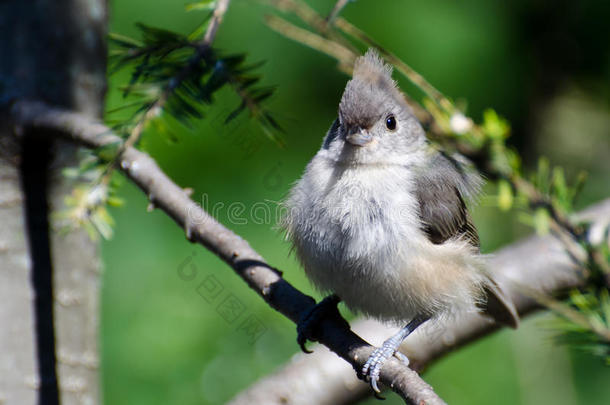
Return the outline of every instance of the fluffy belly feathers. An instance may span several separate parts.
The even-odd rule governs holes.
[[[349,308],[383,320],[402,321],[410,319],[419,313],[434,316],[456,310],[475,310],[474,300],[479,296],[484,277],[481,256],[475,255],[466,241],[451,240],[441,245],[433,245],[421,230],[416,201],[410,197],[413,193],[397,192],[400,187],[403,191],[410,186],[409,175],[403,167],[353,171],[348,169],[338,173],[318,164],[318,170],[312,171],[297,184],[286,203],[289,210],[284,224],[293,243],[297,255],[309,277],[320,290],[337,294]]]

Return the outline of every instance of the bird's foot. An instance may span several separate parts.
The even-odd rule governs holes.
[[[326,317],[339,315],[338,312],[337,305],[340,301],[339,297],[333,294],[325,298],[315,306],[308,312],[302,316],[297,325],[297,342],[301,348],[302,351],[306,353],[311,353],[311,351],[306,348],[306,342],[315,334],[314,332],[321,320]]]
[[[381,369],[385,362],[392,356],[396,357],[407,366],[409,365],[409,359],[403,354],[398,351],[398,348],[405,338],[411,334],[416,328],[429,319],[429,316],[416,316],[403,328],[390,338],[386,340],[380,348],[376,348],[370,356],[363,367],[362,372],[362,377],[369,380],[371,387],[375,392],[377,397],[380,392],[378,384]]]
[[[362,374],[364,378],[369,380],[371,388],[378,394],[381,393],[378,384],[381,369],[384,364],[391,356],[395,356],[399,360],[408,366],[409,364],[409,360],[406,355],[403,354],[398,351],[398,347],[402,340],[393,337],[385,341],[381,347],[375,349],[366,362],[362,369]]]

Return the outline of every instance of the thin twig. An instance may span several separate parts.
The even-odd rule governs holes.
[[[327,18],[328,23],[332,24],[335,19],[340,13],[342,10],[351,0],[338,0],[333,8],[333,9]]]
[[[183,189],[178,186],[164,173],[150,156],[129,146],[120,155],[120,169],[149,197],[150,203],[164,211],[184,230],[188,240],[199,243],[214,253],[227,264],[272,307],[296,323],[315,306],[315,300],[299,291],[281,277],[281,273],[270,265],[243,239],[218,222],[191,199]],[[74,112],[48,106],[39,102],[17,101],[10,111],[16,125],[29,129],[42,129],[51,130],[89,148],[98,148],[121,141],[106,125],[92,121],[89,117]],[[350,330],[349,325],[337,312],[336,316],[322,320],[314,338],[348,361],[356,370],[360,370],[374,348]],[[415,404],[444,404],[428,384],[421,379],[417,373],[393,357],[385,363],[380,376],[381,382],[391,388],[405,400]]]
[[[230,0],[218,0],[215,8],[213,12],[212,18],[205,33],[202,45],[210,47],[216,35],[217,30],[220,25],[229,6]]]
[[[355,60],[358,55],[351,50],[339,43],[333,40],[325,38],[310,31],[303,29],[292,24],[281,18],[274,15],[267,15],[265,18],[267,25],[279,33],[287,37],[321,52],[330,55],[336,59],[343,68],[351,69]]]

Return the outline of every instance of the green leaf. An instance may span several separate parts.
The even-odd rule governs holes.
[[[149,119],[145,114],[161,97],[165,97],[163,109],[166,114],[159,119],[166,120],[170,117],[188,128],[192,127],[192,120],[204,118],[204,104],[212,104],[214,94],[225,86],[230,85],[240,98],[240,105],[227,116],[227,123],[247,109],[272,140],[277,138],[273,132],[281,130],[279,124],[261,104],[273,95],[275,88],[259,86],[260,77],[252,72],[263,63],[246,64],[246,53],[232,54],[223,54],[213,49],[208,49],[204,53],[199,49],[196,42],[205,32],[207,25],[204,21],[187,35],[146,25],[141,23],[137,24],[141,37],[139,41],[115,35],[115,43],[119,50],[112,61],[115,68],[126,66],[132,66],[129,84],[123,88],[123,94],[130,97],[128,104],[114,111],[130,108],[134,110],[127,123],[124,119],[120,126],[115,126],[116,130],[126,136],[143,119]],[[214,5],[212,1],[198,1],[188,6],[189,9],[205,9]],[[176,140],[168,129],[155,118],[157,130],[167,135],[171,142]]]
[[[513,194],[512,188],[508,181],[503,179],[499,181],[498,188],[498,205],[501,210],[506,211],[510,210],[512,208],[514,195]]]
[[[120,46],[127,48],[138,48],[143,46],[144,44],[140,41],[133,38],[116,33],[109,33],[109,40],[114,43]]]
[[[113,227],[114,222],[110,216],[105,209],[106,208],[100,207],[90,218],[91,223],[103,238],[107,240],[111,239],[113,234]]]
[[[548,234],[550,226],[550,216],[547,210],[541,207],[536,209],[533,218],[533,224],[536,231],[538,235],[544,235]]]
[[[572,203],[574,204],[580,195],[581,192],[588,177],[588,173],[584,171],[580,171],[578,174],[577,178],[573,187],[572,188],[571,193]]]
[[[275,89],[273,88],[260,88],[255,91],[253,95],[253,99],[258,103],[259,103],[270,97],[274,94]]]
[[[174,144],[178,142],[178,139],[174,132],[170,127],[168,123],[160,117],[151,121],[151,124],[156,132],[161,135],[165,137],[167,141]]]
[[[550,164],[548,159],[544,156],[539,158],[538,163],[538,168],[536,173],[536,177],[534,183],[540,191],[544,194],[549,194],[550,188],[550,183],[549,179],[550,175]]]
[[[120,207],[124,205],[124,201],[122,198],[114,196],[109,196],[107,200],[107,204],[110,206],[115,207]]]
[[[104,145],[104,146],[95,149],[94,152],[101,160],[107,162],[113,160],[116,156],[120,148],[122,143],[119,141],[113,143]]]
[[[188,40],[194,42],[199,40],[203,38],[207,29],[208,25],[208,21],[211,16],[211,13],[208,17],[203,20],[201,24],[200,24],[192,31],[187,36]]]
[[[507,121],[499,116],[493,109],[486,109],[483,114],[483,122],[482,127],[485,134],[492,139],[500,140],[504,140],[509,136],[510,132],[510,127]]]
[[[97,241],[99,238],[99,234],[95,226],[90,222],[87,222],[82,224],[83,227],[92,241]]]
[[[216,1],[214,0],[201,0],[191,3],[187,4],[185,7],[186,11],[191,12],[189,11],[209,10],[213,10],[216,6]]]
[[[234,119],[246,108],[246,104],[245,101],[241,101],[243,102],[234,110],[228,115],[224,122],[226,124],[233,120]]]
[[[566,181],[563,169],[560,167],[554,167],[551,182],[553,196],[555,200],[561,208],[565,211],[571,210],[572,204],[570,193]]]
[[[506,158],[510,167],[513,171],[514,172],[518,172],[521,168],[521,158],[517,152],[515,150],[506,148],[505,151]]]
[[[165,29],[150,26],[143,23],[136,23],[136,27],[141,31],[143,38],[143,42],[146,44],[151,44],[158,45],[162,43],[166,44],[187,43],[186,38],[184,35]]]

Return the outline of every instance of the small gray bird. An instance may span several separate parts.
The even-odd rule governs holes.
[[[403,340],[423,322],[459,311],[484,310],[499,322],[516,327],[518,318],[515,308],[486,271],[483,257],[479,251],[479,239],[464,201],[477,193],[481,183],[480,177],[457,160],[433,148],[391,77],[392,71],[372,49],[356,60],[352,79],[347,84],[340,103],[338,116],[325,137],[322,147],[309,163],[302,177],[294,186],[285,202],[285,214],[282,224],[307,275],[321,291],[333,293],[299,324],[299,341],[303,348],[308,326],[325,305],[335,306],[341,299],[352,310],[386,321],[408,323],[405,327],[373,352],[361,372],[378,393],[377,383],[382,365],[392,355],[408,361],[397,349]]]

